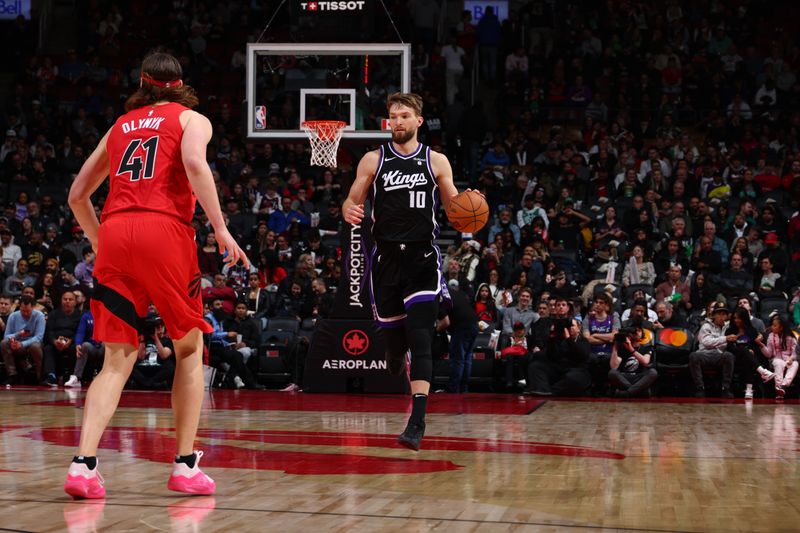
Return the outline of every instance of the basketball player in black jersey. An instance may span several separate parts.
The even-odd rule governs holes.
[[[365,155],[359,163],[356,178],[342,207],[344,219],[351,224],[359,224],[365,216],[364,201],[370,196],[372,208],[371,229],[376,245],[370,260],[370,279],[374,319],[383,330],[387,346],[386,357],[390,371],[399,375],[404,371],[407,351],[411,352],[410,374],[412,395],[412,411],[406,428],[399,438],[400,444],[418,451],[425,429],[425,412],[432,374],[431,346],[440,298],[447,297],[447,289],[442,280],[440,251],[433,242],[439,231],[435,216],[440,199],[446,208],[458,191],[454,185],[451,166],[447,158],[417,141],[417,131],[423,122],[421,96],[410,93],[395,93],[388,97],[387,104],[392,132],[392,141]]]

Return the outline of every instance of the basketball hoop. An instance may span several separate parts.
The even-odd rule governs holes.
[[[319,121],[306,121],[301,124],[301,128],[306,132],[309,138],[311,147],[311,165],[327,167],[336,167],[337,163],[336,157],[341,136],[346,123],[342,121],[336,121],[323,120]]]

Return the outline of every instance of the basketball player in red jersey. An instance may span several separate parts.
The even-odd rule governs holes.
[[[190,109],[199,103],[192,88],[183,84],[181,65],[174,56],[153,52],[142,63],[140,89],[126,101],[126,114],[117,120],[82,167],[70,190],[69,205],[97,254],[94,272],[96,279],[91,309],[95,320],[94,337],[106,344],[103,369],[90,386],[86,399],[79,450],[68,471],[64,491],[76,498],[102,498],[105,494],[102,477],[98,474],[96,451],[103,432],[114,413],[123,388],[137,358],[137,322],[147,314],[149,303],[154,303],[174,341],[176,366],[172,395],[176,432],[177,453],[168,489],[191,494],[213,494],[216,483],[197,467],[202,453],[193,450],[204,390],[202,361],[203,335],[213,329],[204,321],[194,231],[191,224],[197,199],[213,225],[219,247],[227,263],[250,263],[225,226],[210,168],[206,161],[206,147],[213,133],[209,119]],[[89,196],[110,176],[110,191],[99,223]]]

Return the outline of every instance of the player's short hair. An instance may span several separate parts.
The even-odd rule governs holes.
[[[387,101],[387,111],[390,111],[392,106],[397,105],[402,105],[410,108],[414,110],[417,116],[422,116],[423,102],[422,97],[415,93],[405,93],[397,92],[388,96]]]
[[[169,54],[161,52],[155,52],[145,56],[141,66],[141,76],[157,81],[169,84],[169,86],[158,86],[143,80],[140,88],[126,100],[125,110],[129,111],[152,104],[158,101],[166,101],[175,102],[190,108],[197,107],[199,101],[193,88],[182,83],[172,85],[183,77],[182,68],[178,59]]]

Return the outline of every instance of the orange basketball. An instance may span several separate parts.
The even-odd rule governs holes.
[[[474,233],[480,230],[487,223],[489,216],[489,208],[487,203],[483,196],[477,192],[473,191],[465,191],[452,198],[446,213],[451,225],[458,231],[464,233]]]

